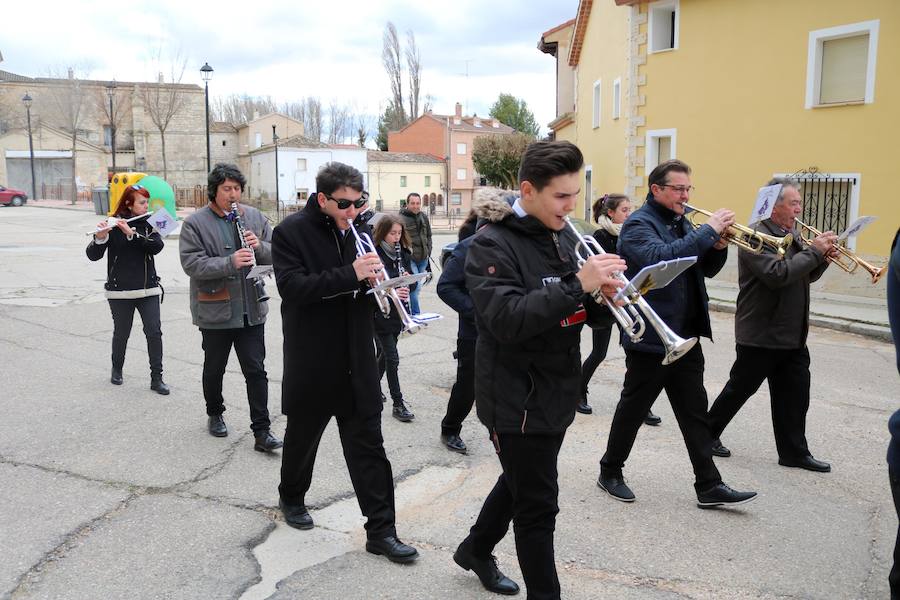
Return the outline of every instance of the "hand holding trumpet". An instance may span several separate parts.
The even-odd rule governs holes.
[[[611,298],[624,286],[624,282],[615,274],[622,273],[626,270],[626,262],[618,256],[613,254],[596,254],[587,258],[576,275],[581,283],[583,290],[587,293],[591,293],[599,288],[604,296]]]
[[[833,232],[827,231],[818,235],[811,240],[810,245],[817,249],[822,254],[827,258],[831,258],[838,255],[838,251],[836,247],[837,239],[837,235]]]

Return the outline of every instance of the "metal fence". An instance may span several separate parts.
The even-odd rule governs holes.
[[[61,200],[72,200],[72,188],[71,184],[58,183],[54,184],[50,184],[42,183],[38,188],[38,197],[42,199]],[[77,190],[77,202],[91,202],[91,190],[87,188]]]
[[[853,187],[857,184],[856,178],[837,178],[825,173],[819,173],[815,166],[790,175],[800,183],[803,200],[803,221],[821,231],[843,232],[849,224],[850,208]]]

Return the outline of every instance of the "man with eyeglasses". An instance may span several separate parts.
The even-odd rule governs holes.
[[[711,337],[707,295],[704,278],[716,275],[727,260],[727,242],[721,235],[734,221],[734,213],[726,208],[715,211],[705,224],[695,228],[683,217],[691,190],[690,167],[680,160],[668,160],[654,168],[648,178],[649,193],[645,204],[631,215],[622,226],[617,251],[629,266],[625,276],[632,277],[642,268],[665,260],[696,256],[697,262],[665,287],[648,292],[645,298],[662,320],[680,337]],[[622,392],[611,426],[606,452],[601,459],[598,486],[620,502],[634,502],[635,496],[624,480],[623,469],[643,420],[654,401],[664,389],[682,432],[695,475],[695,488],[700,508],[738,505],[754,500],[756,492],[738,492],[724,484],[712,458],[713,439],[707,422],[707,397],[703,382],[704,359],[700,343],[670,365],[663,365],[664,346],[653,328],[648,327],[642,339],[635,344],[626,334],[621,337],[626,356],[626,373]]]
[[[301,212],[289,216],[275,229],[272,248],[276,281],[282,300],[284,370],[282,389],[282,411],[287,417],[278,501],[288,525],[298,529],[311,529],[314,524],[305,504],[320,439],[332,416],[336,419],[346,463],[361,511],[366,517],[367,551],[400,563],[413,562],[418,556],[416,549],[397,539],[392,469],[384,450],[381,428],[382,407],[379,372],[375,356],[373,316],[376,305],[368,287],[383,266],[376,252],[358,255],[351,222],[360,235],[372,233],[361,216],[367,201],[362,175],[356,168],[335,161],[324,166],[316,178],[317,191]]]

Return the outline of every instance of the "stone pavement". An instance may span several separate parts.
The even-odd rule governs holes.
[[[253,452],[242,376],[234,359],[225,376],[228,438],[213,438],[206,433],[200,378],[200,335],[189,319],[186,278],[178,265],[177,243],[170,241],[157,260],[167,295],[162,306],[166,378],[174,392],[165,398],[150,391],[146,347],[137,322],[130,340],[123,387],[108,384],[111,319],[101,292],[105,267],[87,260],[82,252],[96,214],[26,207],[0,210],[0,350],[5,361],[0,383],[0,599],[162,598],[492,599],[472,575],[454,566],[451,557],[500,470],[482,426],[471,415],[462,430],[470,455],[449,454],[438,442],[439,424],[456,371],[451,358],[457,322],[428,285],[421,294],[424,307],[448,315],[422,333],[401,340],[401,381],[417,420],[405,425],[385,416],[382,427],[396,482],[399,535],[420,549],[422,559],[412,566],[395,565],[363,551],[364,534],[334,426],[323,437],[308,503],[318,527],[302,532],[287,528],[276,507],[280,456]],[[765,389],[750,401],[722,437],[735,456],[716,460],[727,482],[737,488],[759,490],[759,500],[737,510],[703,511],[696,508],[689,462],[669,404],[662,399],[653,409],[664,419],[661,427],[641,429],[625,473],[639,500],[631,505],[617,503],[598,491],[594,481],[624,373],[624,354],[615,346],[590,384],[594,416],[577,415],[560,454],[560,509],[556,537],[557,565],[566,599],[883,598],[897,525],[886,474],[887,419],[898,403],[893,347],[879,340],[815,327],[810,337],[813,379],[808,438],[815,455],[835,466],[831,474],[816,474],[777,466]],[[715,343],[704,340],[707,391],[713,395],[721,389],[734,356],[732,315],[718,311],[712,315]],[[275,434],[282,435],[285,421],[278,413],[282,371],[280,301],[273,285],[267,332],[270,399]],[[511,533],[496,550],[503,569],[521,583]],[[435,241],[436,248],[452,238],[444,234]]]

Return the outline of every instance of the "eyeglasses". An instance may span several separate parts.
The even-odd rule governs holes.
[[[368,201],[368,195],[364,192],[361,198],[357,200],[341,199],[337,199],[326,195],[326,199],[335,202],[339,210],[343,210],[347,209],[352,205],[358,209],[366,205]]]
[[[689,193],[697,188],[693,186],[676,186],[667,184],[663,184],[659,186],[665,188],[667,187],[670,188],[677,194]]]

